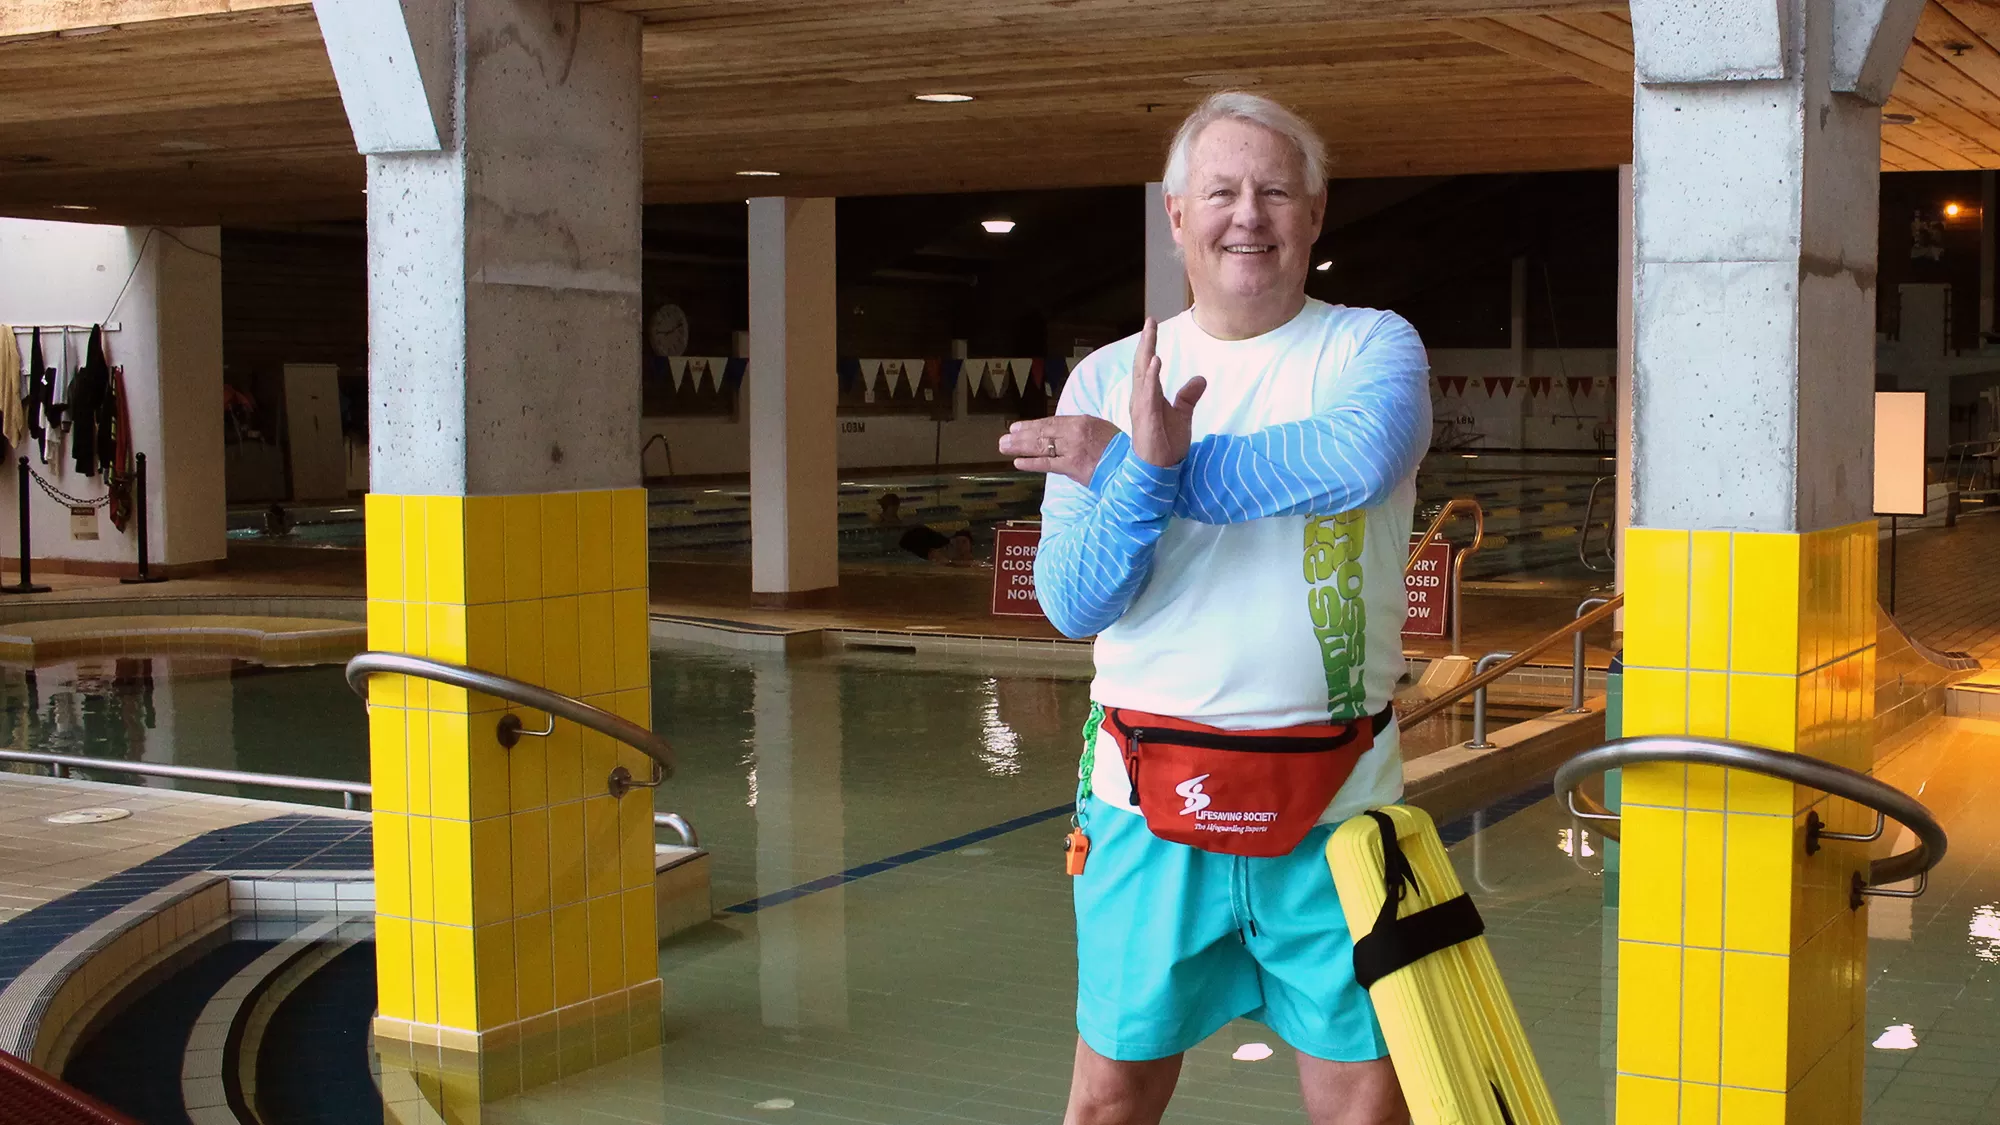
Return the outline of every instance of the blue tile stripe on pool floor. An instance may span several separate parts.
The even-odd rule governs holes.
[[[1069,814],[1074,805],[1068,803],[1024,815],[950,839],[897,854],[725,907],[723,913],[748,915],[964,847]],[[1447,847],[1467,839],[1478,829],[1488,828],[1552,795],[1552,786],[1545,781],[1439,827],[1440,837]]]
[[[0,989],[5,987],[59,943],[119,909],[190,874],[214,870],[318,870],[367,869],[373,866],[370,827],[367,822],[299,814],[286,815],[212,830],[155,857],[81,889],[52,900],[0,924]]]
[[[725,913],[747,915],[873,875],[896,869],[921,860],[948,853],[992,838],[1069,814],[1075,808],[1071,802],[1020,816],[943,841],[907,851],[774,892],[724,908]]]

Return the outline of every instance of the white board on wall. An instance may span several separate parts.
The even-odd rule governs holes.
[[[1926,499],[1925,464],[1925,392],[1876,392],[1875,399],[1874,513],[1878,515],[1919,516],[1925,514]]]

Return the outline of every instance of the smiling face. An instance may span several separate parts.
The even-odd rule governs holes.
[[[1185,195],[1166,197],[1174,238],[1181,248],[1198,315],[1205,330],[1225,336],[1255,335],[1283,324],[1302,306],[1312,246],[1320,232],[1325,202],[1324,186],[1307,183],[1302,155],[1284,136],[1260,125],[1227,117],[1204,128],[1189,150]]]

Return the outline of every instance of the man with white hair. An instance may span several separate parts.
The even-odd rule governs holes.
[[[1397,315],[1309,300],[1304,285],[1325,210],[1325,147],[1309,125],[1269,99],[1229,91],[1207,98],[1176,134],[1165,174],[1166,207],[1194,297],[1191,309],[1089,356],[1066,385],[1057,417],[1018,422],[999,444],[1020,469],[1049,472],[1035,580],[1049,618],[1068,636],[1096,635],[1096,677],[1069,850],[1078,922],[1078,1045],[1067,1121],[1074,1125],[1158,1121],[1173,1093],[1184,1052],[1239,1016],[1260,1019],[1296,1050],[1304,1106],[1313,1125],[1380,1125],[1408,1118],[1368,994],[1354,981],[1351,940],[1323,853],[1338,822],[1401,797],[1402,771],[1390,695],[1400,674],[1405,564],[1418,465],[1430,436],[1427,357],[1413,328]]]

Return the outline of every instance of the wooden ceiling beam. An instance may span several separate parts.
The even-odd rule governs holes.
[[[1241,26],[1244,22],[1281,23],[1334,18],[1349,22],[1386,22],[1601,10],[1605,0],[1345,0],[1333,5],[1320,0],[1283,0],[1251,6],[1232,0],[1164,0],[1140,8],[1128,0],[1063,0],[1059,6],[1046,0],[983,0],[975,5],[956,0],[909,0],[889,6],[874,0],[581,0],[640,15],[645,22],[669,24],[686,30],[712,30],[735,27],[784,28],[872,21],[883,26],[908,28],[941,20],[969,28],[994,28],[1027,23],[1055,28],[1074,22],[1143,23],[1212,27]]]
[[[1512,24],[1498,19],[1481,19],[1440,21],[1441,25],[1468,39],[1515,57],[1529,61],[1630,99],[1633,79],[1630,70],[1620,72]]]
[[[234,15],[274,8],[310,8],[310,4],[295,0],[8,0],[0,6],[0,39],[107,31],[141,24]]]

